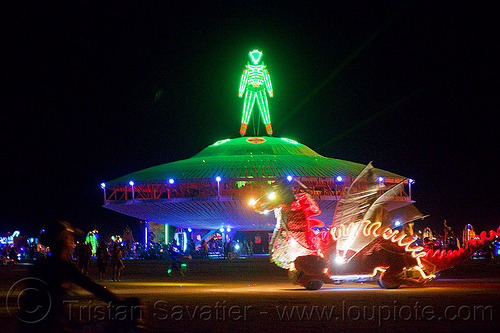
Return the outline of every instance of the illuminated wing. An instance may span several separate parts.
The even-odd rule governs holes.
[[[395,226],[394,223],[397,219],[400,225],[425,217],[408,201],[398,201],[394,202],[393,198],[400,196],[404,189],[405,180],[389,188],[388,188],[379,183],[370,162],[355,180],[346,193],[344,198],[339,201],[339,205],[335,214],[333,225],[345,232],[343,237],[340,237],[337,242],[337,250],[346,260],[369,244],[377,238],[374,234],[361,236],[361,231],[363,227],[362,221],[368,220],[381,223],[381,231],[388,227],[392,230]]]
[[[332,227],[343,230],[347,230],[349,237],[339,237],[337,244],[337,249],[341,255],[345,258],[348,250],[350,249],[354,242],[360,226],[357,222],[361,221],[371,206],[376,200],[380,187],[376,179],[373,166],[370,162],[356,178],[339,200],[334,216]]]
[[[339,200],[333,219],[333,224],[331,225],[337,227],[343,224],[346,225],[353,222],[362,220],[366,212],[377,197],[377,192],[381,189],[376,179],[371,161],[360,173]]]
[[[364,215],[363,220],[368,220],[374,222],[381,222],[380,230],[385,230],[386,228],[393,229],[397,226],[393,223],[397,220],[399,222],[398,226],[401,226],[405,224],[424,217],[420,211],[411,204],[402,203],[404,206],[394,209],[389,206],[389,201],[399,195],[404,186],[405,181],[402,181],[387,190],[378,196],[378,198],[371,205]],[[347,238],[349,249],[355,253],[360,251],[380,236],[376,236],[372,233],[367,236],[365,235],[361,236],[358,232],[353,238]]]

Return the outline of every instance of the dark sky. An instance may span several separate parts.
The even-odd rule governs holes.
[[[121,232],[128,222],[138,231],[139,222],[102,208],[100,183],[144,168],[190,157],[217,140],[239,136],[242,102],[237,93],[240,76],[250,50],[259,47],[270,72],[276,98],[269,100],[275,136],[293,138],[323,155],[363,163],[373,162],[374,166],[416,179],[412,194],[420,210],[431,217],[422,223],[439,225],[445,217],[457,231],[469,222],[481,229],[500,226],[498,199],[499,92],[497,63],[498,25],[493,7],[472,1],[422,4],[418,1],[357,1],[327,2],[297,6],[247,1],[215,2],[154,5],[139,1],[131,5],[47,5],[3,5],[1,27],[3,95],[2,162],[2,194],[0,200],[0,234],[18,229],[25,233],[36,233],[45,222],[62,217],[87,231],[96,226],[107,232]]]

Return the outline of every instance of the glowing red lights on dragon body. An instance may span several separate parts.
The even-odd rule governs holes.
[[[464,246],[458,250],[424,250],[425,255],[421,257],[431,264],[435,266],[437,271],[441,271],[452,267],[462,262],[471,256],[475,252],[494,241],[496,238],[500,237],[500,226],[496,231],[490,230],[488,234],[486,231],[481,232],[480,235],[468,241]]]

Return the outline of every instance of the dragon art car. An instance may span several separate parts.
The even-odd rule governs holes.
[[[278,266],[288,270],[292,281],[312,290],[320,289],[324,283],[339,284],[346,282],[369,281],[376,280],[381,287],[389,289],[397,288],[402,285],[422,285],[436,277],[439,272],[452,267],[464,261],[480,248],[494,241],[500,235],[500,228],[496,231],[484,232],[469,241],[459,250],[432,250],[416,244],[412,227],[414,222],[425,217],[412,205],[407,205],[405,219],[395,224],[387,207],[390,198],[402,188],[407,180],[388,188],[380,186],[370,162],[350,185],[345,187],[343,194],[339,198],[332,225],[328,227],[321,221],[312,217],[321,213],[317,204],[300,181],[276,181],[268,192],[256,201],[253,208],[260,213],[268,213],[274,211],[277,221],[270,245],[270,259]]]

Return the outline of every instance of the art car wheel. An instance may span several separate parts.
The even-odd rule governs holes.
[[[384,274],[382,274],[377,281],[377,283],[381,288],[388,289],[396,289],[400,287],[401,285],[401,283],[392,279],[384,279]]]
[[[318,290],[323,286],[323,282],[319,280],[310,280],[303,286],[308,290]]]

